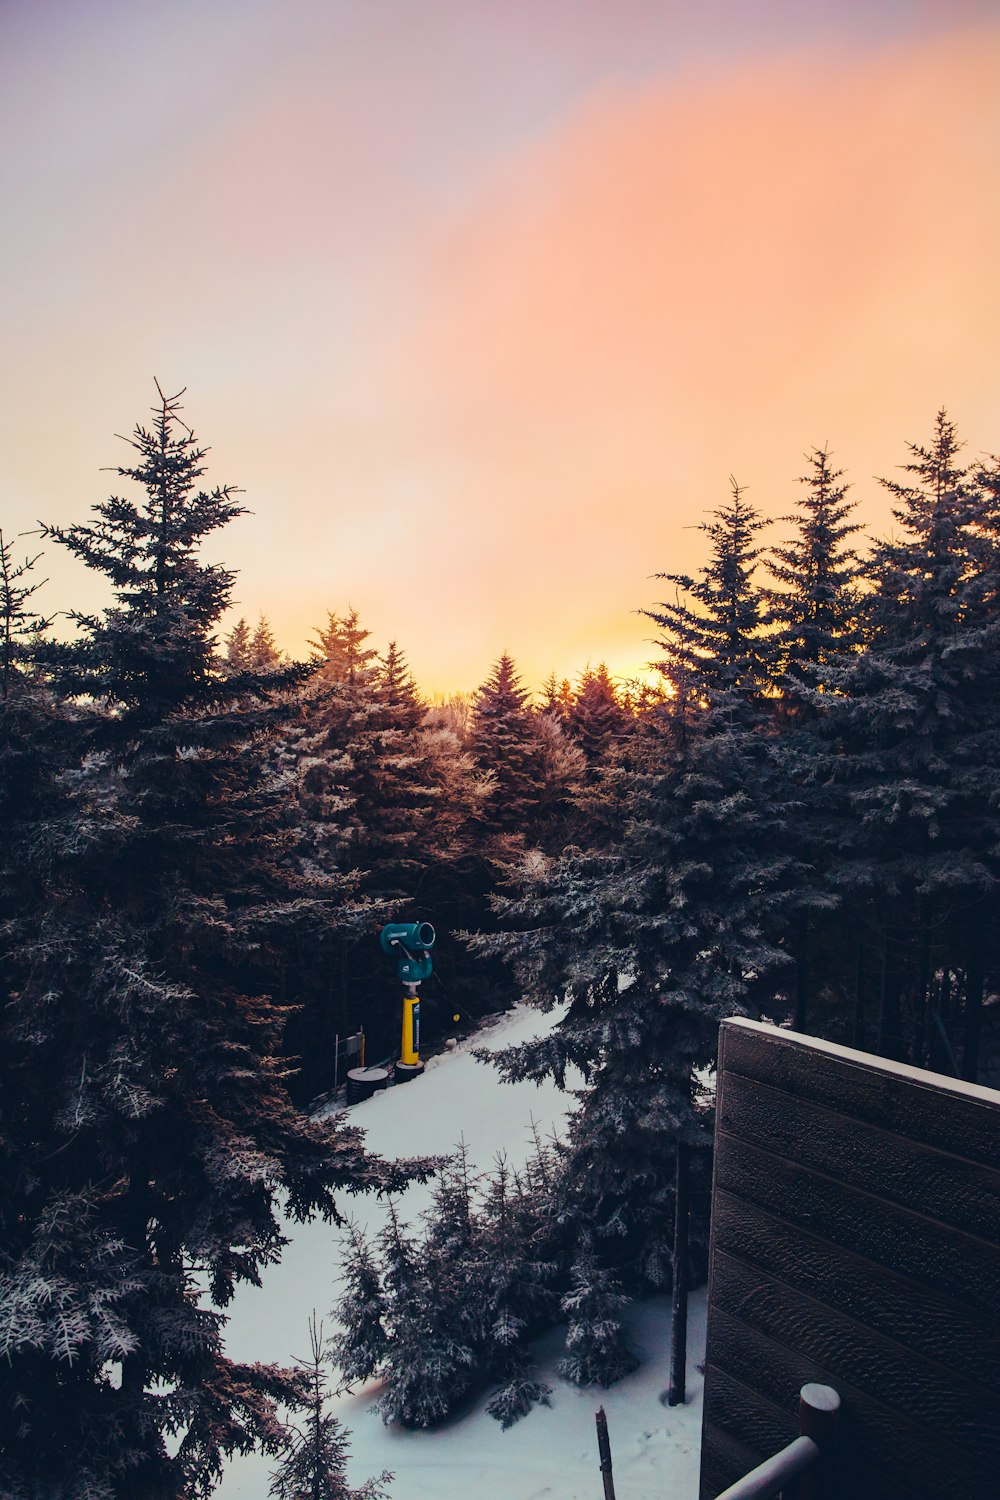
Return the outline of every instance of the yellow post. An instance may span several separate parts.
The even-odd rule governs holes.
[[[403,1000],[402,1029],[400,1063],[409,1066],[419,1065],[419,998],[416,984],[406,984]]]

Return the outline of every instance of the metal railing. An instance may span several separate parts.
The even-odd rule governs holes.
[[[803,1386],[800,1392],[799,1413],[800,1435],[778,1453],[758,1466],[719,1495],[716,1500],[835,1500],[834,1473],[840,1398],[836,1391],[825,1385],[811,1383]]]

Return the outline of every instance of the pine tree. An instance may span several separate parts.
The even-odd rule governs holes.
[[[492,793],[482,813],[482,844],[488,862],[501,869],[524,849],[539,845],[560,847],[564,839],[565,812],[577,788],[582,764],[553,714],[532,714],[527,694],[511,656],[503,653],[473,699],[468,744],[478,766],[492,777]]]
[[[390,1348],[382,1371],[386,1385],[375,1406],[387,1424],[395,1421],[408,1428],[427,1428],[436,1425],[454,1409],[472,1385],[477,1358],[475,1332],[468,1326],[469,1311],[455,1295],[454,1282],[437,1283],[425,1264],[420,1250],[398,1218],[395,1206],[391,1204],[389,1222],[382,1236],[383,1284],[388,1306],[387,1317],[391,1326]]]
[[[616,688],[608,673],[606,665],[602,662],[595,671],[587,670],[583,675],[567,715],[567,725],[569,732],[582,747],[589,763],[599,762],[605,758],[613,745],[626,729],[626,717],[619,702]]]
[[[547,1404],[551,1388],[536,1377],[525,1348],[527,1341],[553,1322],[558,1314],[559,1262],[564,1234],[557,1222],[551,1184],[538,1179],[549,1165],[536,1138],[536,1152],[521,1178],[510,1171],[502,1155],[497,1159],[479,1215],[478,1276],[482,1299],[486,1366],[492,1378],[500,1383],[485,1408],[506,1429],[538,1403]]]
[[[851,519],[855,505],[845,499],[849,486],[838,483],[844,472],[833,468],[828,450],[814,448],[809,456],[810,470],[800,481],[806,490],[800,497],[798,513],[783,519],[795,525],[797,534],[787,543],[773,548],[769,569],[781,586],[767,595],[778,631],[775,641],[781,672],[800,681],[811,670],[860,645],[858,581],[862,573],[859,557],[849,542],[862,528]]]
[[[936,1029],[932,979],[943,955],[940,946],[962,928],[956,967],[962,971],[971,1030],[963,1070],[971,1077],[978,1067],[976,1018],[981,1010],[985,942],[996,908],[995,821],[990,813],[1000,780],[996,747],[997,655],[1000,625],[988,600],[982,541],[989,533],[989,506],[975,474],[959,465],[960,445],[954,425],[941,410],[929,446],[911,444],[903,481],[883,481],[895,500],[894,514],[902,535],[876,544],[870,569],[876,586],[866,602],[868,650],[827,669],[829,748],[824,770],[843,833],[833,877],[879,931],[879,1051],[924,1062]]]
[[[566,1357],[559,1363],[559,1372],[575,1384],[609,1386],[636,1367],[638,1360],[626,1342],[619,1316],[628,1299],[622,1294],[613,1275],[599,1265],[590,1238],[584,1235],[573,1270],[570,1288],[562,1300],[561,1308],[568,1320]]]
[[[343,1265],[343,1276],[346,1286],[337,1308],[337,1329],[331,1341],[331,1356],[341,1371],[345,1385],[350,1385],[370,1378],[378,1372],[388,1352],[390,1339],[385,1326],[386,1306],[380,1275],[372,1249],[360,1228],[352,1222],[347,1225],[350,1243]]]
[[[672,583],[690,596],[691,604],[679,596],[643,613],[663,630],[659,666],[677,699],[700,715],[710,693],[712,710],[723,709],[731,721],[739,717],[739,705],[757,705],[774,678],[774,641],[765,628],[770,620],[765,591],[754,575],[765,549],[756,538],[769,523],[745,499],[745,490],[732,479],[730,500],[718,507],[700,527],[710,540],[710,558],[696,579],[684,574],[658,574],[659,578]]]
[[[281,654],[278,648],[270,624],[262,613],[248,645],[248,662],[251,670],[257,673],[267,673],[275,670],[281,665]]]
[[[564,1088],[574,1068],[584,1075],[579,1107],[572,1117],[560,1190],[565,1214],[588,1226],[602,1257],[611,1260],[629,1291],[670,1284],[674,1187],[666,1164],[678,1138],[696,1146],[708,1136],[696,1070],[712,1062],[720,1019],[750,1012],[781,983],[791,893],[800,874],[783,844],[787,815],[773,761],[761,628],[763,606],[753,570],[758,519],[738,493],[705,525],[714,549],[698,581],[686,580],[703,609],[660,605],[665,673],[676,692],[640,719],[619,765],[603,777],[593,800],[600,840],[524,869],[518,890],[494,902],[503,931],[474,938],[475,951],[508,957],[523,995],[547,1011],[561,998],[568,1008],[548,1036],[496,1054],[497,1065],[510,1078],[551,1076]]]
[[[378,654],[376,648],[364,645],[372,633],[361,626],[357,611],[352,606],[342,618],[329,611],[326,627],[317,627],[315,637],[312,643],[314,660],[318,666],[322,680],[332,683],[362,685],[373,672],[373,663]]]
[[[276,1500],[382,1500],[394,1475],[386,1471],[355,1489],[348,1485],[346,1473],[350,1433],[326,1407],[328,1397],[322,1324],[313,1315],[310,1321],[310,1358],[298,1361],[306,1380],[301,1403],[305,1411],[305,1421],[291,1425],[287,1445],[270,1484],[269,1493]]]
[[[250,670],[251,642],[250,630],[245,618],[241,617],[235,624],[232,630],[225,639],[226,651],[225,661],[227,670],[235,675],[244,673]]]
[[[39,555],[28,557],[19,562],[15,560],[13,542],[5,539],[0,528],[0,698],[6,702],[31,662],[31,646],[49,626],[50,622],[30,607],[30,602],[44,583],[31,576]]]
[[[551,714],[562,723],[568,719],[574,697],[571,685],[568,679],[558,680],[553,670],[542,685],[542,711]]]
[[[824,711],[823,686],[825,668],[860,650],[863,638],[860,622],[860,561],[851,544],[861,528],[851,519],[855,506],[846,500],[847,489],[826,448],[812,450],[797,513],[784,519],[797,528],[792,540],[772,551],[769,570],[782,587],[765,591],[773,623],[778,626],[774,640],[781,693],[777,710],[784,732],[778,754],[798,806],[789,826],[790,841],[806,874],[793,897],[793,945],[796,968],[792,1022],[797,1031],[822,1025],[841,1041],[851,1041],[843,1006],[839,1017],[825,1018],[816,1013],[812,995],[820,973],[826,993],[851,988],[857,972],[857,947],[842,941],[840,912],[826,875],[832,847],[826,795],[816,778],[815,717]]]
[[[350,1126],[312,1124],[292,1108],[279,1046],[286,1013],[269,991],[288,927],[337,922],[338,909],[321,882],[303,883],[289,871],[282,839],[280,794],[266,776],[262,749],[283,709],[266,701],[272,679],[260,680],[252,704],[217,659],[213,632],[229,600],[232,574],[199,558],[200,542],[240,512],[232,488],[200,489],[204,452],[180,420],[178,399],[161,397],[152,430],[138,425],[131,441],[137,459],[117,473],[139,486],[139,500],[111,497],[88,522],[47,534],[110,579],[115,601],[102,615],[77,616],[79,639],[46,645],[43,656],[57,688],[74,700],[75,757],[65,759],[50,813],[23,845],[22,882],[37,892],[4,923],[3,1090],[9,1191],[3,1256],[6,1357],[0,1368],[3,1403],[18,1419],[0,1461],[3,1484],[12,1492],[154,1496],[207,1495],[225,1454],[282,1442],[275,1404],[295,1389],[286,1370],[233,1364],[222,1352],[222,1312],[237,1281],[254,1280],[282,1249],[279,1194],[292,1218],[335,1214],[334,1191],[403,1183],[407,1173],[368,1157]],[[210,1287],[214,1308],[201,1305],[196,1271]]]

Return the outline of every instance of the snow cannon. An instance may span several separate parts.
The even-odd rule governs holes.
[[[405,984],[418,983],[430,976],[432,969],[430,951],[435,941],[435,929],[429,922],[412,923],[389,923],[382,928],[380,936],[381,947],[388,956],[397,958],[397,971],[400,981]]]
[[[386,954],[397,958],[397,974],[404,988],[400,1058],[394,1066],[395,1082],[405,1082],[423,1072],[424,1067],[419,1058],[419,999],[417,994],[419,983],[430,976],[432,969],[431,949],[435,941],[435,929],[428,922],[412,923],[391,923],[382,927],[379,943]]]

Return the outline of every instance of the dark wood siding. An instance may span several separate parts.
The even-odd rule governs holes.
[[[763,1025],[734,1020],[721,1026],[712,1224],[701,1500],[708,1500],[797,1435],[797,1392],[807,1380],[830,1384],[843,1398],[850,1468],[844,1488],[853,1500],[968,1500],[1000,1494],[1000,1094]]]

